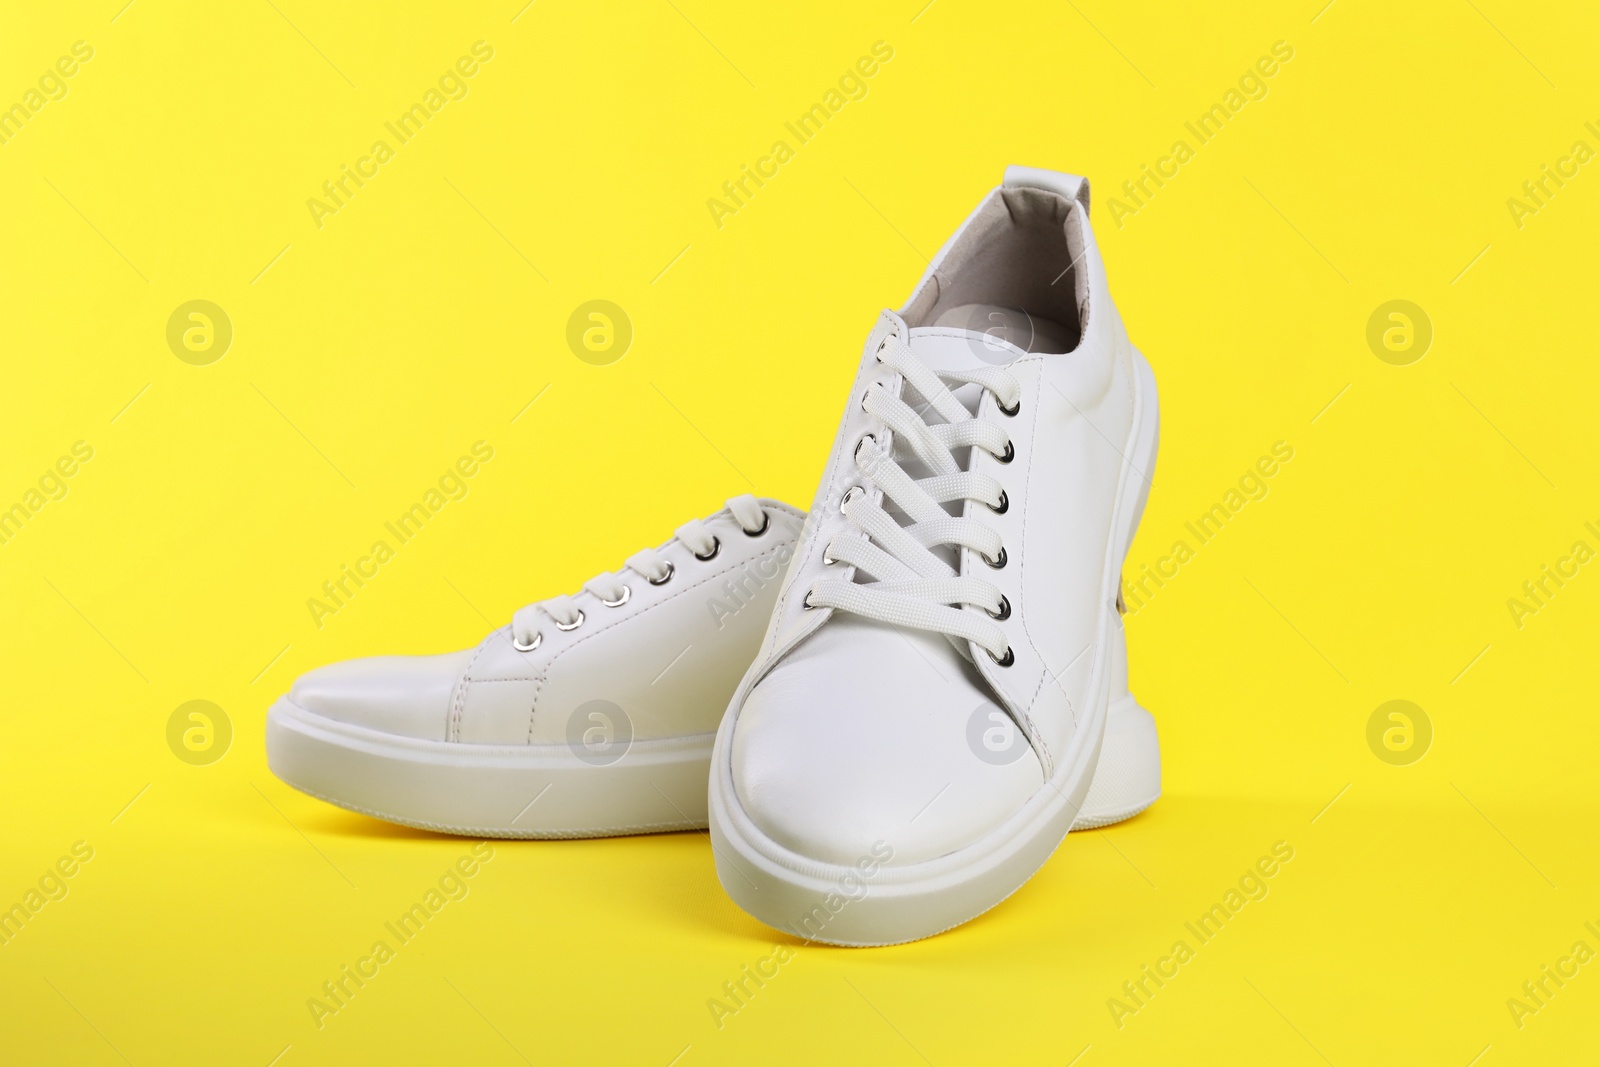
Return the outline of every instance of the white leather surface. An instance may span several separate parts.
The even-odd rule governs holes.
[[[807,857],[842,864],[855,863],[878,841],[892,845],[897,862],[914,862],[943,855],[971,841],[1014,811],[1044,783],[1039,761],[1025,747],[1014,762],[998,766],[977,759],[969,743],[969,723],[977,709],[997,710],[944,637],[917,631],[899,631],[841,614],[781,662],[757,687],[742,708],[733,748],[735,787],[750,816],[775,841]]]
[[[302,708],[341,721],[419,739],[489,744],[565,744],[572,714],[590,701],[606,701],[622,711],[634,741],[713,734],[731,694],[757,650],[804,517],[798,510],[773,500],[760,501],[771,522],[764,533],[749,537],[725,510],[706,521],[721,546],[715,558],[704,562],[675,540],[660,551],[675,566],[672,578],[658,587],[630,570],[622,574],[631,591],[627,603],[610,608],[585,591],[572,598],[585,615],[584,624],[565,633],[546,623],[540,647],[526,654],[513,649],[509,624],[491,633],[475,649],[435,656],[388,656],[347,661],[316,669],[296,680],[289,699]]]
[[[521,654],[511,647],[508,631],[490,635],[480,647],[459,688],[454,740],[482,743],[564,743],[571,713],[586,702],[603,699],[627,714],[635,740],[713,733],[729,698],[757,650],[804,516],[794,509],[764,501],[772,521],[760,537],[748,537],[731,518],[721,517],[707,524],[723,545],[714,561],[699,561],[684,545],[673,543],[662,552],[675,568],[673,579],[658,587],[631,573],[626,579],[632,591],[628,604],[611,609],[585,594],[577,599],[587,619],[579,629],[564,634],[547,625],[539,650]]]
[[[289,700],[300,707],[335,720],[412,737],[434,740],[444,740],[444,712],[461,671],[471,654],[465,651],[429,656],[388,656],[363,658],[322,666],[298,678],[291,687]]]

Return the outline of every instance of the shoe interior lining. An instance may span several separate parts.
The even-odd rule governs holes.
[[[1033,353],[1063,353],[1073,351],[1081,340],[1087,315],[1087,285],[1077,264],[1084,248],[1078,202],[1047,190],[1031,188],[1002,188],[989,197],[942,259],[938,269],[902,312],[909,326],[957,327],[992,334]]]

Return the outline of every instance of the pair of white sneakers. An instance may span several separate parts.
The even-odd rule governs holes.
[[[1157,402],[1152,371],[1129,342],[1109,293],[1088,217],[1088,183],[1072,175],[1012,167],[938,254],[901,312],[883,312],[867,339],[846,409],[811,512],[744,495],[570,595],[527,606],[473,649],[437,656],[367,658],[319,668],[299,679],[267,716],[269,766],[295,789],[376,818],[455,834],[519,838],[600,836],[709,827],[718,875],[733,900],[759,920],[807,939],[847,945],[886,945],[933,935],[985,912],[1023,885],[1072,830],[1107,825],[1145,810],[1160,794],[1160,760],[1153,717],[1130,696],[1118,594],[1121,567],[1144,505],[1157,449]]]

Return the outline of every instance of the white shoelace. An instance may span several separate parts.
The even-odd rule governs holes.
[[[1020,403],[1021,384],[1007,369],[996,367],[957,372],[933,370],[921,361],[898,334],[890,334],[877,351],[879,361],[902,375],[905,381],[943,421],[935,424],[877,382],[867,392],[862,406],[892,430],[896,444],[933,474],[915,481],[870,433],[859,441],[853,460],[865,484],[874,486],[912,522],[905,526],[863,491],[848,490],[840,507],[849,527],[830,539],[824,559],[856,567],[855,580],[820,579],[807,592],[806,607],[830,607],[890,624],[937,632],[976,643],[1003,667],[1014,661],[1004,629],[997,623],[1010,615],[1010,606],[996,586],[976,576],[963,576],[932,549],[942,546],[966,547],[981,555],[992,568],[1005,567],[1006,555],[999,533],[975,518],[953,516],[940,505],[954,501],[979,501],[1001,514],[1010,504],[996,478],[963,469],[953,450],[980,447],[1006,463],[1015,455],[1008,433],[997,424],[971,415],[946,384],[975,385],[994,395],[1003,416],[1015,415]]]
[[[519,651],[530,652],[542,643],[541,616],[553,622],[560,631],[571,631],[582,625],[586,615],[571,596],[560,595],[520,609],[514,614],[512,628],[514,647]],[[721,549],[719,539],[707,529],[704,520],[694,519],[680,526],[673,536],[703,562],[713,559]],[[629,557],[624,566],[654,585],[663,585],[673,577],[676,568],[655,548],[646,548]],[[582,588],[606,607],[620,607],[631,598],[631,589],[620,575],[608,572],[590,579]],[[755,536],[765,531],[770,519],[753,496],[745,494],[726,501],[727,508],[746,535]]]

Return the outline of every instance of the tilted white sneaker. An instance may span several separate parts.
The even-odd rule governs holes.
[[[758,656],[734,695],[718,733],[710,781],[710,825],[720,881],[736,902],[757,918],[805,938],[849,945],[888,944],[932,935],[990,909],[1024,883],[1061,842],[1085,805],[1117,686],[1119,739],[1155,734],[1125,691],[1125,664],[1118,607],[1119,571],[1143,508],[1157,448],[1157,401],[1151,369],[1130,344],[1111,299],[1087,214],[1088,184],[1074,176],[1013,167],[939,253],[901,313],[884,312],[870,334],[831,456]],[[1120,759],[1112,794],[1136,805],[1159,776],[1132,774]]]
[[[696,828],[706,825],[706,775],[716,723],[758,647],[804,516],[786,504],[745,495],[706,520],[686,523],[669,543],[631,556],[623,573],[599,575],[574,597],[561,596],[518,610],[512,623],[489,634],[475,649],[442,655],[376,657],[333,664],[307,673],[269,711],[266,742],[270,769],[292,787],[347,808],[406,825],[481,837],[577,837]]]

